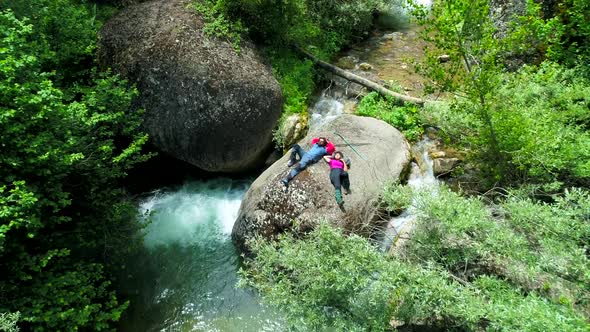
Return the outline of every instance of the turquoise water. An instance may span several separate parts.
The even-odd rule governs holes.
[[[125,286],[132,295],[133,304],[122,319],[119,330],[125,331],[283,331],[281,317],[272,309],[262,306],[256,293],[251,290],[235,288],[238,280],[237,272],[240,266],[239,254],[230,240],[230,233],[238,212],[242,197],[251,183],[226,179],[217,179],[208,181],[191,182],[174,189],[164,189],[153,192],[140,203],[140,213],[151,212],[151,221],[147,227],[144,242],[145,254],[131,263],[135,276],[133,284]]]

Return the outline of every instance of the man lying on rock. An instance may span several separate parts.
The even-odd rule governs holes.
[[[293,146],[290,159],[288,163],[288,167],[295,166],[286,177],[281,180],[281,181],[286,188],[293,178],[310,165],[315,163],[322,159],[323,156],[332,154],[335,150],[334,144],[329,141],[324,137],[320,137],[312,139],[311,144],[311,148],[309,151],[305,151],[302,147],[297,144]],[[299,162],[297,162],[297,156],[299,156]]]

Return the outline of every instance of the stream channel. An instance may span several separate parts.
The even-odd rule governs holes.
[[[155,331],[286,331],[284,320],[280,312],[261,304],[259,297],[253,289],[237,288],[238,271],[241,266],[240,256],[230,239],[231,230],[237,216],[241,201],[252,180],[218,179],[187,181],[181,186],[166,186],[143,195],[138,208],[141,214],[150,213],[151,217],[147,225],[144,245],[146,254],[129,263],[130,281],[124,287],[132,303],[123,316],[119,326],[120,331],[138,332]],[[398,18],[385,29],[377,30],[366,41],[355,46],[341,55],[340,59],[351,63],[353,72],[361,72],[359,63],[369,61],[373,67],[365,76],[380,81],[396,78],[409,94],[419,94],[421,89],[421,78],[413,74],[412,68],[405,64],[408,56],[421,54],[422,48],[415,28],[402,23],[401,32]],[[336,83],[334,88],[325,90],[320,94],[311,110],[312,116],[310,126],[320,126],[346,112],[352,112],[359,95],[353,96],[351,90]],[[393,239],[411,217],[411,210],[389,223],[388,238]],[[409,184],[430,182],[429,173],[414,166],[413,176]],[[385,240],[384,246],[391,246],[393,240]],[[392,18],[399,14],[393,10]]]

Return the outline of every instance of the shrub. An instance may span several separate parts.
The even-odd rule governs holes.
[[[545,297],[557,305],[563,304],[575,307],[582,312],[590,313],[588,293],[590,285],[590,263],[585,251],[590,232],[587,216],[580,212],[588,207],[589,191],[577,189],[569,190],[562,196],[558,196],[553,204],[536,202],[515,192],[499,202],[487,207],[479,197],[464,198],[443,186],[435,196],[429,193],[416,193],[417,226],[403,253],[403,257],[415,263],[438,266],[465,280],[472,281],[489,275],[507,281],[515,291],[536,292],[537,296]]]
[[[493,117],[497,130],[500,148],[508,154],[514,172],[524,173],[535,181],[571,181],[590,179],[590,142],[588,110],[590,106],[590,83],[579,77],[576,69],[564,69],[554,64],[546,63],[537,69],[524,69],[516,75],[507,76],[505,82],[497,92],[497,102],[494,106]]]
[[[326,328],[342,331],[382,331],[387,329],[392,317],[408,323],[428,320],[435,321],[442,314],[468,303],[452,302],[454,298],[463,298],[461,292],[444,279],[444,275],[434,271],[419,269],[394,261],[389,261],[383,254],[372,247],[366,239],[354,235],[349,237],[324,223],[301,241],[284,234],[278,243],[268,243],[258,239],[250,243],[257,258],[247,263],[247,269],[242,270],[242,282],[256,287],[267,301],[283,309],[293,328],[297,330],[315,330]],[[448,308],[440,308],[441,299],[450,304]]]
[[[0,331],[11,332],[17,332],[20,330],[19,329],[16,325],[17,321],[18,322],[20,315],[19,311],[14,313],[0,313]]]
[[[313,67],[313,63],[309,60],[301,60],[293,51],[285,50],[278,50],[268,49],[267,51],[273,67],[273,73],[275,77],[280,83],[285,101],[284,113],[288,114],[299,113],[306,113],[308,100],[309,96],[313,93],[315,86],[316,73]]]
[[[246,261],[246,269],[241,270],[242,284],[252,285],[260,291],[266,301],[283,310],[293,330],[383,331],[391,329],[391,325],[426,325],[451,330],[474,331],[490,330],[507,331],[586,331],[585,320],[567,304],[553,303],[533,292],[525,293],[496,277],[481,275],[469,282],[453,276],[428,260],[417,263],[386,257],[365,239],[355,235],[346,236],[338,229],[323,223],[302,239],[297,239],[289,235],[282,235],[277,242],[269,243],[258,238],[250,243],[256,258]],[[445,252],[435,250],[433,254],[441,255]]]
[[[419,110],[417,106],[413,105],[409,105],[399,106],[397,101],[390,97],[384,98],[375,92],[371,92],[361,100],[356,112],[359,115],[373,117],[384,121],[402,131],[409,140],[417,140],[423,134],[423,128],[418,116]]]
[[[526,67],[516,73],[503,75],[502,84],[495,89],[490,109],[491,120],[494,125],[498,148],[505,157],[503,165],[490,163],[490,157],[487,150],[480,150],[481,146],[486,144],[486,138],[481,134],[486,128],[472,113],[470,109],[477,106],[463,99],[456,99],[447,104],[427,105],[420,115],[423,122],[433,124],[441,128],[446,136],[450,137],[453,142],[469,150],[471,159],[477,163],[489,181],[494,183],[497,179],[492,176],[501,167],[503,171],[503,182],[518,185],[523,183],[544,184],[553,190],[572,185],[587,185],[590,180],[590,142],[588,110],[590,106],[590,83],[578,75],[578,69],[567,69],[555,64],[545,63],[538,67]]]
[[[199,12],[203,13],[207,23],[204,29],[217,36],[239,42],[239,35],[247,31],[251,39],[265,48],[271,62],[275,76],[281,85],[285,98],[285,112],[290,113],[306,112],[308,99],[315,87],[314,83],[316,76],[312,63],[308,60],[302,60],[293,49],[294,44],[310,50],[321,59],[328,59],[339,51],[343,46],[362,39],[372,27],[374,13],[388,4],[384,0],[347,0],[343,1],[325,0],[289,0],[285,1],[269,0],[256,1],[240,0],[212,0],[200,1],[196,0],[195,4]]]

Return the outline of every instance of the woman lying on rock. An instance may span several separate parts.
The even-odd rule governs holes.
[[[311,142],[312,148],[308,151],[306,151],[297,144],[293,146],[290,159],[288,163],[288,167],[295,166],[286,177],[280,181],[287,187],[289,183],[293,178],[310,165],[317,162],[325,155],[333,153],[335,149],[334,145],[324,137],[313,138]],[[299,156],[299,162],[297,162],[297,156]]]
[[[334,185],[335,189],[335,198],[338,205],[342,211],[345,211],[344,206],[344,202],[342,196],[341,187],[345,188],[344,189],[344,193],[347,195],[351,193],[349,177],[348,172],[350,161],[348,160],[344,161],[344,156],[342,152],[338,151],[333,154],[333,157],[328,156],[324,156],[324,160],[329,164],[330,168],[330,182]]]

